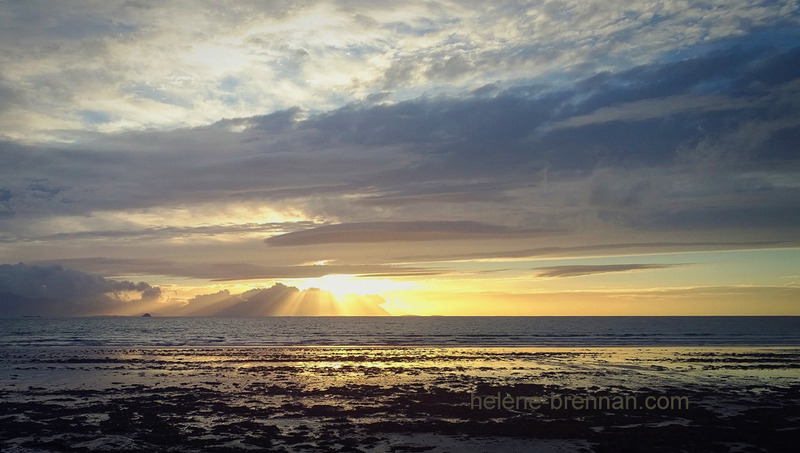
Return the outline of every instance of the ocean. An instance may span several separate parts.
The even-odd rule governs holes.
[[[492,347],[519,346],[583,347],[604,346],[800,346],[800,317],[284,317],[262,318],[205,318],[183,317],[145,318],[131,317],[93,317],[89,318],[28,318],[0,319],[0,347],[102,346],[106,347],[293,346],[385,346]]]
[[[101,317],[93,318],[21,318],[0,320],[0,452],[52,451],[277,451],[424,451],[433,453],[502,451],[595,452],[641,451],[643,445],[654,451],[746,451],[795,452],[800,431],[800,317],[403,317],[171,318]]]

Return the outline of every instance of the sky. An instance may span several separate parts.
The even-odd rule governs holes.
[[[800,315],[800,7],[796,1],[366,1],[75,1],[68,2],[0,1],[0,315],[158,314],[263,316],[281,314],[500,315]]]

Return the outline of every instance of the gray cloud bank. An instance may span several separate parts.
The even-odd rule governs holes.
[[[137,283],[108,279],[100,276],[61,267],[57,265],[41,266],[19,263],[14,265],[0,264],[0,317],[33,316],[52,316],[135,315],[151,312],[155,315],[182,316],[229,316],[250,317],[273,316],[338,316],[343,315],[384,316],[389,314],[380,306],[387,301],[376,295],[347,295],[341,301],[328,292],[317,289],[300,290],[280,283],[268,288],[254,289],[244,293],[233,295],[227,290],[195,297],[184,303],[163,301],[161,289],[144,282]]]
[[[57,316],[67,315],[72,316],[109,314],[130,306],[158,300],[161,296],[161,289],[144,282],[116,281],[59,266],[33,266],[20,263],[15,265],[4,264],[0,265],[0,316],[38,315]]]
[[[768,210],[769,225],[796,226],[799,219],[789,205],[797,196],[797,132],[800,128],[800,72],[790,63],[800,57],[799,47],[791,49],[721,50],[707,56],[592,76],[565,90],[534,86],[509,89],[491,97],[435,98],[379,106],[357,105],[303,119],[293,112],[224,121],[203,128],[97,136],[81,144],[55,147],[0,143],[0,221],[7,224],[5,240],[25,239],[14,220],[54,215],[82,215],[104,210],[139,209],[190,204],[246,202],[295,203],[314,214],[366,222],[378,209],[394,216],[419,215],[421,207],[442,206],[441,216],[453,216],[453,206],[469,204],[530,209],[520,188],[535,188],[536,204],[570,212],[592,209],[600,222],[622,222],[639,227],[703,225],[696,217],[733,226]],[[559,182],[569,183],[571,193],[561,193]],[[243,132],[229,132],[231,125],[242,125]],[[106,230],[97,235],[124,234]],[[159,234],[157,228],[142,233]],[[181,233],[166,228],[164,234]]]

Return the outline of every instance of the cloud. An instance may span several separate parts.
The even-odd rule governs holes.
[[[55,260],[60,264],[88,272],[100,272],[125,275],[157,275],[201,279],[220,282],[238,280],[269,280],[295,278],[315,278],[331,275],[343,274],[370,277],[442,275],[447,270],[419,267],[377,264],[315,264],[293,265],[287,264],[270,266],[238,261],[231,262],[213,261],[202,263],[186,262],[162,259],[130,259],[99,257]],[[45,261],[38,261],[39,265],[54,265]]]
[[[752,106],[749,102],[742,100],[734,100],[724,96],[715,95],[705,96],[694,96],[684,95],[664,98],[643,100],[601,108],[590,114],[568,118],[553,125],[552,129],[572,128],[615,121],[630,121],[634,122],[666,117],[677,114],[689,112],[695,114],[705,112],[733,110],[741,110]]]
[[[12,106],[21,100],[18,90],[3,77],[0,74],[0,114],[2,114]],[[2,138],[1,134],[0,138]]]
[[[643,270],[661,269],[665,268],[674,267],[674,265],[650,264],[616,264],[612,265],[571,265],[544,267],[536,269],[538,277],[547,278],[557,278],[583,276],[603,273],[624,272]]]
[[[264,289],[254,289],[241,294],[232,295],[229,290],[194,297],[184,304],[161,301],[161,289],[144,282],[137,283],[107,279],[100,276],[58,266],[40,266],[20,263],[15,265],[0,264],[0,316],[78,316],[120,314],[136,315],[147,312],[159,315],[202,316],[244,316],[248,317],[273,316],[381,316],[389,314],[380,306],[387,302],[379,296],[350,294],[339,300],[329,292],[316,289],[302,290],[280,284]]]
[[[787,209],[783,202],[775,206],[719,207],[708,207],[701,209],[687,209],[679,211],[660,211],[653,213],[649,221],[648,227],[655,229],[671,230],[671,231],[699,229],[712,227],[722,229],[751,228],[769,230],[777,230],[781,229],[792,230],[800,226],[800,209]],[[800,189],[795,193],[800,197]]]
[[[0,145],[4,189],[11,193],[4,211],[18,215],[84,215],[103,210],[138,210],[161,206],[258,202],[285,203],[316,211],[308,214],[351,221],[366,221],[384,207],[398,219],[416,204],[477,202],[489,209],[516,204],[512,193],[521,186],[538,184],[545,170],[550,181],[574,178],[603,167],[634,172],[646,167],[671,168],[691,173],[693,169],[674,166],[722,161],[727,165],[753,165],[768,161],[793,161],[792,134],[797,128],[798,92],[791,89],[794,74],[776,65],[797,51],[774,49],[758,55],[727,50],[725,64],[718,63],[719,56],[697,56],[692,60],[658,64],[582,79],[569,88],[544,85],[516,86],[493,96],[424,97],[388,105],[352,104],[344,108],[310,114],[294,108],[263,115],[225,120],[203,127],[118,134],[89,134],[73,145],[30,146],[8,141]],[[772,168],[769,172],[792,172],[791,167]],[[624,175],[615,183],[623,187],[628,181]],[[723,193],[725,187],[705,187]]]
[[[430,275],[445,272],[442,265],[401,267],[403,256],[426,254],[432,263],[455,257],[475,259],[631,251],[698,250],[796,244],[800,125],[800,72],[795,64],[800,46],[794,3],[713,2],[716,8],[633,2],[622,9],[569,1],[557,3],[411,2],[403,6],[357,2],[243,4],[223,10],[209,3],[185,12],[182,4],[55,7],[51,21],[40,5],[17,3],[0,8],[0,129],[0,248],[10,261],[61,263],[105,275],[178,276],[212,280],[310,278],[337,273],[370,276]],[[305,264],[327,260],[325,267]]]
[[[673,242],[648,242],[608,243],[574,246],[554,246],[461,254],[415,255],[398,256],[396,260],[412,262],[423,262],[433,260],[452,261],[511,260],[546,257],[585,256],[592,257],[614,255],[621,253],[632,254],[645,254],[657,252],[677,253],[687,251],[704,251],[750,249],[762,249],[791,247],[800,245],[799,241],[743,241],[739,242],[723,241],[704,241],[684,242],[677,241]]]
[[[267,244],[275,246],[295,246],[334,243],[358,243],[404,241],[422,241],[468,239],[496,237],[508,237],[547,233],[548,232],[517,231],[507,227],[467,221],[423,221],[421,222],[366,222],[342,224],[325,226],[274,236],[264,240]]]
[[[288,230],[306,229],[315,226],[316,222],[306,221],[296,222],[249,223],[230,225],[212,225],[189,227],[166,227],[152,227],[129,230],[100,230],[66,233],[58,233],[48,236],[39,236],[37,240],[73,240],[85,238],[107,238],[144,239],[162,239],[226,235],[242,235],[256,233],[282,233]]]
[[[459,203],[502,202],[512,200],[506,192],[510,187],[501,183],[475,183],[453,184],[432,182],[424,185],[387,187],[384,192],[373,195],[368,195],[357,201],[358,204],[368,206],[398,206],[421,203]]]
[[[99,5],[86,1],[71,2],[69,7],[5,1],[0,17],[0,67],[23,92],[20,100],[0,118],[0,126],[15,138],[41,140],[84,129],[111,132],[152,127],[198,126],[226,118],[253,116],[294,107],[336,109],[390,87],[392,101],[414,99],[422,94],[449,95],[467,92],[492,83],[513,84],[534,79],[580,79],[604,71],[618,71],[671,58],[685,58],[742,36],[790,34],[797,26],[797,6],[790,2],[712,1],[710,5],[671,5],[640,1],[629,2],[624,9],[598,3],[572,2],[506,2],[488,7],[480,2],[404,2],[402,6],[344,0],[303,4],[292,2],[238,2],[235,9],[211,3],[189,7],[183,2],[167,1],[142,7],[134,3]],[[109,120],[98,122],[80,112],[94,112]]]
[[[389,314],[380,306],[387,302],[379,296],[369,296],[347,295],[341,301],[329,292],[317,289],[302,290],[281,284],[277,284],[267,289],[254,289],[241,294],[231,296],[227,290],[213,294],[198,296],[188,301],[184,306],[166,313],[195,316],[225,316],[248,317],[281,316],[385,316]]]
[[[0,291],[2,303],[0,307],[0,314],[7,316],[25,315],[74,316],[111,313],[147,302],[157,301],[161,296],[161,289],[144,282],[135,283],[128,281],[109,280],[102,277],[56,266],[33,266],[21,263],[14,265],[4,264],[0,265]]]

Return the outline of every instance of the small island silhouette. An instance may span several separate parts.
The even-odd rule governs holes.
[[[148,318],[153,317],[148,313],[144,313],[141,317],[146,318]]]

